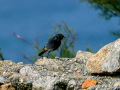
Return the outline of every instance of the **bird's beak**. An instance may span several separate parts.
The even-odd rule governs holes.
[[[66,39],[65,35],[63,38],[64,39]]]

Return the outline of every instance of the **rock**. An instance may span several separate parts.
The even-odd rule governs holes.
[[[23,76],[27,76],[32,70],[30,66],[24,66],[24,67],[20,69],[20,74]]]
[[[79,75],[80,71],[78,70],[74,72],[73,75],[75,77],[79,78],[81,76]]]
[[[29,75],[30,79],[37,80],[39,79],[41,75],[40,74],[38,71],[33,71],[29,73],[28,72],[28,77]]]
[[[54,84],[54,83],[57,78],[52,77],[48,76],[48,77],[39,78],[39,79],[33,82],[33,85],[32,90],[53,90],[51,89]]]
[[[23,66],[24,65],[18,65],[17,63],[17,66],[10,67],[8,70],[12,72],[19,72],[20,70]]]
[[[74,80],[70,80],[67,85],[67,90],[74,90],[76,83],[76,81]]]
[[[21,77],[16,76],[15,77],[11,77],[10,80],[10,82],[18,83],[20,78]]]
[[[117,40],[107,45],[102,48],[94,55],[89,59],[88,60],[86,65],[87,69],[90,73],[107,73],[111,74],[116,72],[120,72],[120,39]]]
[[[64,68],[60,66],[62,65],[58,65],[62,63],[62,61],[57,61],[59,60],[56,61],[55,59],[51,59],[43,58],[42,62],[39,58],[40,62],[38,64],[38,60],[36,64],[36,61],[35,64],[39,65],[46,66],[47,69],[51,71],[52,70],[58,71],[61,67],[62,70]]]
[[[9,66],[14,64],[15,63],[11,61],[13,60],[3,60],[5,61],[0,61],[0,66],[5,65],[9,65]]]
[[[13,75],[14,74],[10,72],[8,73],[9,72],[4,72],[2,76],[5,78],[7,78]]]
[[[20,73],[13,72],[13,74],[8,78],[17,77],[15,76],[20,77]]]
[[[67,88],[68,80],[67,80],[64,78],[58,79],[60,78],[58,78],[50,90],[67,90]],[[48,88],[48,90],[49,90],[49,89]]]
[[[76,54],[76,58],[77,57],[82,54],[93,54],[91,52],[87,52],[79,50]]]
[[[4,77],[0,77],[0,85],[4,83],[5,83],[6,79]]]
[[[115,83],[114,86],[120,86],[120,81],[119,81]]]
[[[74,58],[61,58],[57,57],[54,59],[43,58],[41,61],[36,64],[30,65],[32,64],[23,64],[22,62],[18,63],[15,63],[11,61],[7,60],[0,62],[0,76],[1,86],[4,85],[7,85],[7,83],[9,87],[12,87],[12,90],[81,90],[81,86],[83,86],[83,82],[85,82],[86,78],[90,78],[94,83],[94,80],[98,82],[95,86],[95,82],[93,85],[94,86],[90,86],[86,89],[89,90],[115,90],[115,89],[119,90],[119,88],[120,86],[114,86],[115,83],[118,82],[120,77],[119,74],[114,76],[100,76],[99,74],[95,75],[88,73],[88,71],[86,67],[86,63],[90,57],[94,55],[93,53],[89,54],[81,53],[82,54]],[[0,86],[0,90],[1,90],[1,88]]]
[[[39,63],[44,59],[48,59],[45,57],[43,57],[39,59],[34,63],[37,65],[41,64]]]
[[[97,81],[90,79],[86,79],[82,85],[81,89],[87,89],[89,87],[97,84]]]
[[[9,89],[12,90],[32,90],[32,83],[28,83],[24,82],[25,83],[18,83],[20,82],[16,83],[12,82],[11,84],[14,89]]]
[[[90,57],[92,57],[94,54],[90,52],[87,52],[79,50],[77,53],[75,58],[76,62],[81,63],[85,63],[86,65],[86,63]]]
[[[97,85],[91,86],[88,88],[86,89],[89,90],[120,90],[120,87],[108,86],[107,84],[103,84],[101,85]]]
[[[0,86],[0,90],[15,90],[11,85],[11,83],[7,83],[9,84],[5,84]]]

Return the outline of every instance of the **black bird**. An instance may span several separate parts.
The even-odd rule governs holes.
[[[48,51],[48,53],[47,57],[48,57],[50,52],[55,50],[61,45],[61,41],[64,37],[65,38],[62,34],[58,34],[56,35],[48,40],[48,41],[43,49],[38,55],[40,56],[46,52]]]

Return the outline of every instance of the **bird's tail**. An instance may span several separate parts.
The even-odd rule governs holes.
[[[47,51],[45,47],[44,47],[42,51],[37,55],[40,56]]]

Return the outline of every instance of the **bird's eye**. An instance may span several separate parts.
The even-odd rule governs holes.
[[[54,39],[55,40],[57,40],[56,36]]]

